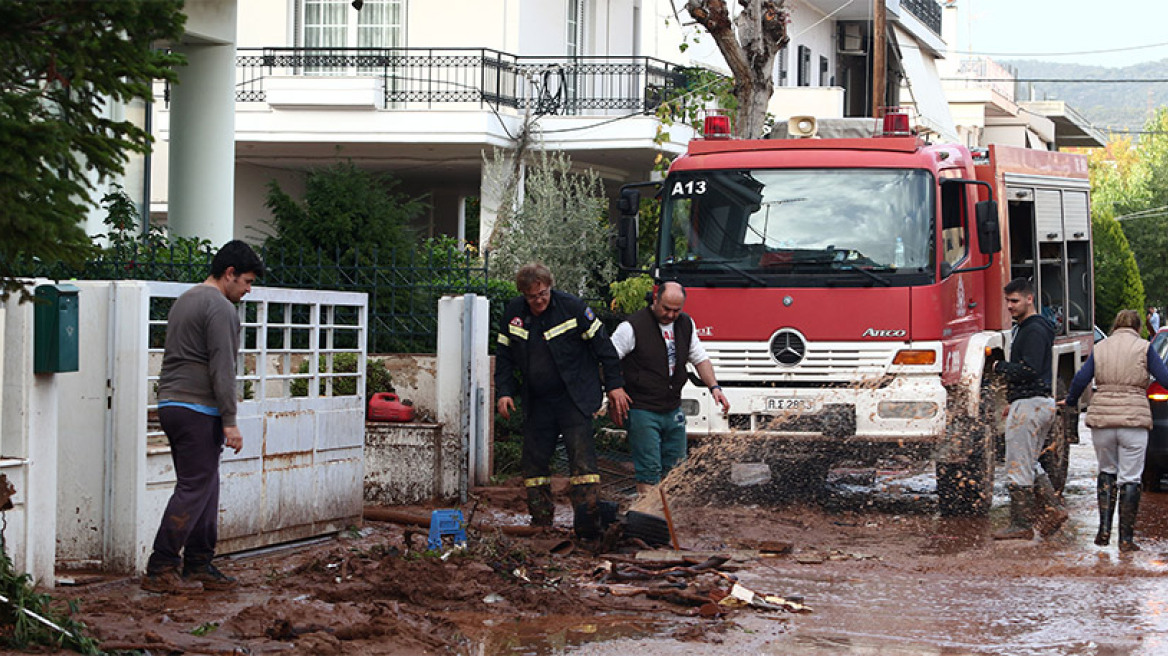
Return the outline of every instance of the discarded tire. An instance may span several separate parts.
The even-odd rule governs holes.
[[[670,545],[671,541],[667,522],[664,518],[651,514],[634,511],[628,511],[625,516],[624,536],[628,538],[637,538],[652,546]]]

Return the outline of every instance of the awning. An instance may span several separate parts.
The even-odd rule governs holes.
[[[940,76],[932,59],[923,56],[920,47],[912,36],[893,23],[892,27],[897,42],[900,60],[905,77],[904,83],[908,88],[909,98],[916,109],[918,124],[937,134],[945,141],[958,142],[957,131],[949,107],[948,102],[941,85]]]
[[[1041,115],[1053,121],[1055,132],[1054,139],[1058,147],[1104,147],[1107,142],[1107,137],[1087,119],[1064,101],[1023,101],[1018,104],[1032,113]]]

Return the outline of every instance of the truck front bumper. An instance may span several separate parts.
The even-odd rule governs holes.
[[[723,414],[707,390],[690,386],[683,392],[682,408],[687,417],[687,431],[696,436],[748,431],[763,435],[816,442],[857,441],[872,443],[907,444],[935,444],[943,438],[946,424],[946,392],[938,376],[896,376],[888,380],[844,388],[814,387],[742,387],[724,386],[722,390],[730,403],[730,414]]]

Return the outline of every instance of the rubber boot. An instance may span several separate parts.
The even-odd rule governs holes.
[[[531,526],[540,527],[551,527],[553,523],[554,509],[554,503],[550,484],[527,487],[527,503],[531,519]]]
[[[600,526],[599,490],[596,483],[586,483],[573,485],[570,492],[571,499],[574,512],[574,530],[577,537],[587,540],[597,539],[601,535]]]
[[[1055,490],[1047,474],[1044,473],[1036,476],[1034,489],[1036,505],[1035,524],[1040,534],[1044,537],[1051,537],[1067,520],[1069,515],[1064,502]]]
[[[1033,521],[1035,496],[1033,487],[1027,487],[1010,484],[1008,487],[1010,499],[1010,524],[1005,528],[994,533],[992,537],[997,540],[1018,539],[1033,539]]]
[[[1094,543],[1099,546],[1107,546],[1110,541],[1114,514],[1118,495],[1117,474],[1101,473],[1097,477],[1097,496],[1099,511],[1099,528]]]
[[[1134,542],[1134,528],[1138,511],[1141,494],[1141,488],[1139,483],[1126,483],[1119,486],[1119,497],[1118,501],[1119,509],[1119,551],[1124,552],[1139,551],[1140,547]]]

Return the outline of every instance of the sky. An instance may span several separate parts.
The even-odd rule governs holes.
[[[1051,62],[1120,67],[1148,61],[1168,59],[1168,1],[1163,0],[957,0],[959,28],[957,50],[992,56],[995,60],[1038,59]],[[1077,53],[1058,56],[1036,56],[1049,53]]]

